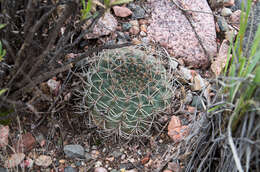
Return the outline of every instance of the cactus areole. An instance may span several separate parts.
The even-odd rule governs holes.
[[[84,92],[86,97],[85,102],[91,116],[91,120],[102,130],[109,133],[115,133],[121,137],[128,138],[143,136],[147,136],[158,114],[166,109],[170,103],[172,94],[171,89],[171,85],[165,68],[160,59],[153,56],[137,47],[127,47],[110,50],[106,50],[100,53],[95,63],[89,67],[87,74],[87,85]]]

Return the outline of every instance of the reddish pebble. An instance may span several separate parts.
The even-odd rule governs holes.
[[[173,171],[167,169],[162,172],[171,172]]]
[[[150,157],[148,156],[144,157],[141,161],[141,162],[143,165],[147,163],[149,161]]]
[[[172,139],[172,140],[176,142],[180,142],[182,140],[188,135],[189,131],[189,127],[187,126],[179,126],[181,127],[177,127],[171,130],[168,130],[168,134]]]
[[[168,130],[174,129],[175,128],[181,126],[181,122],[179,118],[180,117],[178,117],[174,115],[171,117],[171,120],[168,126]]]
[[[27,133],[23,135],[22,135],[21,139],[19,139],[15,146],[16,152],[27,152],[34,148],[36,145],[36,141],[32,134],[31,133]]]
[[[126,7],[114,6],[112,7],[116,16],[121,17],[127,17],[131,15],[132,15],[132,11]]]
[[[142,19],[141,19],[138,21],[140,25],[144,25],[148,24],[148,20]]]
[[[234,0],[224,0],[224,6],[226,7],[230,7],[234,5]]]

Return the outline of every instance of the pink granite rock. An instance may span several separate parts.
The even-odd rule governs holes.
[[[102,16],[94,27],[93,30],[93,32],[89,33],[84,36],[85,39],[91,39],[98,38],[105,35],[109,35],[111,33],[115,31],[118,23],[116,19],[115,19],[111,13],[107,12],[103,15],[105,16]]]
[[[209,66],[209,61],[208,57],[205,53],[199,42],[197,37],[189,22],[183,13],[178,8],[173,2],[166,0],[150,0],[150,5],[152,9],[152,18],[150,22],[150,26],[148,28],[148,37],[153,40],[160,43],[160,44],[168,49],[171,54],[176,58],[182,58],[186,65],[194,68],[198,68],[202,67],[205,68]],[[216,39],[216,34],[214,20],[213,16],[209,14],[192,12],[187,12],[190,14],[187,15],[194,26],[197,33],[200,38],[202,43],[206,50],[208,55],[212,57],[216,55],[217,50]],[[211,13],[212,12],[206,0],[182,0],[182,6],[187,9],[200,11],[207,12]],[[176,0],[175,2],[180,2]]]
[[[132,15],[132,11],[126,7],[114,6],[112,7],[116,16],[121,17],[127,17],[131,15]]]

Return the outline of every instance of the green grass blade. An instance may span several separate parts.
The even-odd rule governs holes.
[[[104,0],[104,4],[106,8],[109,8],[110,6],[110,0]]]
[[[230,41],[230,45],[228,51],[227,58],[228,56],[227,61],[225,65],[224,74],[225,77],[227,75],[227,71],[230,61],[232,58],[231,56],[230,58],[232,48],[233,46],[233,37]]]
[[[255,37],[254,42],[253,40],[253,44],[251,50],[251,56],[250,54],[251,57],[254,56],[257,50],[258,47],[259,49],[260,39],[260,25],[259,23],[258,27]]]
[[[81,0],[82,6],[83,6],[83,10],[87,9],[86,8],[86,5],[85,0]]]
[[[132,0],[117,0],[113,1],[110,5],[117,5],[126,4],[134,1]]]
[[[251,74],[257,64],[259,63],[260,59],[260,51],[259,51],[254,55],[253,59],[248,62],[249,63],[248,68],[246,72],[247,72],[246,75],[250,74],[250,72]]]
[[[6,25],[7,24],[0,24],[0,29],[4,28]]]
[[[244,35],[247,27],[247,23],[249,15],[251,8],[251,6],[252,0],[248,0],[247,3],[246,13],[244,10],[244,3],[242,0],[241,9],[242,13],[241,11],[240,24],[240,29],[238,34],[237,37],[238,38],[235,43],[235,49],[236,51],[238,47],[239,48],[238,51],[239,57],[241,57],[242,50],[243,46]]]
[[[240,64],[238,73],[238,77],[241,77],[244,71],[245,71],[245,67],[247,60],[245,57],[240,57],[239,60],[239,64]]]
[[[259,83],[260,85],[260,66],[258,66],[255,71],[256,75],[255,73],[255,76],[253,80],[253,83],[258,85]]]
[[[82,18],[81,16],[82,20],[86,19],[89,15],[92,8],[92,0],[88,0],[87,5],[87,7],[85,1],[86,0],[82,0],[82,4],[83,8],[82,13]]]
[[[232,64],[230,68],[229,75],[231,77],[230,81],[231,79],[230,83],[231,82],[230,84],[233,84],[235,82],[233,78],[234,76],[235,78],[235,73],[236,69],[235,64]],[[233,98],[235,94],[234,95],[235,87],[236,86],[233,86],[229,88],[230,96],[230,100],[232,103]]]
[[[6,93],[7,89],[1,89],[0,92],[0,97],[5,91]]]
[[[0,61],[2,61],[4,56],[6,55],[6,50],[2,49],[2,44],[0,40]]]
[[[218,105],[217,105],[209,109],[208,109],[207,113],[208,111],[208,113],[213,112],[217,109],[223,106],[225,104],[220,104]]]

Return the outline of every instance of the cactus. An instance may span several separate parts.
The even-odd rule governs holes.
[[[172,94],[171,89],[171,84],[165,68],[160,58],[156,58],[147,52],[135,46],[133,47],[129,47],[103,51],[99,54],[97,59],[89,68],[86,76],[87,78],[87,85],[84,91],[85,99],[85,104],[88,108],[91,119],[99,128],[108,133],[115,133],[121,137],[128,138],[143,136],[147,136],[154,121],[160,112],[166,109],[170,103]]]

